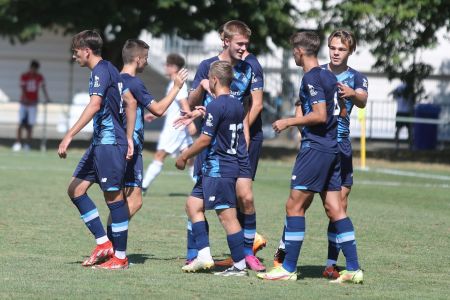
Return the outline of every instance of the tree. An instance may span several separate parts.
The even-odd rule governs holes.
[[[96,29],[104,36],[104,57],[121,66],[121,47],[127,39],[138,37],[142,29],[146,29],[156,36],[166,33],[170,34],[175,33],[184,38],[201,39],[205,33],[215,29],[227,21],[233,19],[238,19],[247,23],[252,30],[251,44],[255,53],[268,50],[267,37],[271,37],[275,44],[286,46],[289,36],[294,32],[296,11],[288,0],[247,0],[243,1],[231,0],[224,1],[204,0],[157,0],[153,1],[137,0],[130,1],[112,0],[98,0],[94,1],[72,0],[57,1],[43,0],[0,0],[0,35],[9,37],[12,42],[27,42],[40,34],[43,29],[63,30],[64,34],[72,34],[85,29]]]

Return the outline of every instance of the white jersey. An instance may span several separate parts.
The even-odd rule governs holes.
[[[183,150],[191,145],[193,141],[188,132],[187,128],[179,129],[174,129],[173,124],[174,120],[180,116],[180,111],[181,107],[180,102],[181,99],[187,99],[188,95],[188,91],[185,83],[178,93],[175,99],[166,111],[164,127],[160,134],[159,141],[157,146],[157,150],[163,150],[170,154],[175,154],[178,152]],[[166,91],[166,96],[172,88],[174,84],[172,80],[168,85]]]

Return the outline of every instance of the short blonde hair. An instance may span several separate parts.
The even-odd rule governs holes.
[[[244,22],[237,20],[233,20],[226,22],[224,25],[219,28],[219,33],[222,39],[226,38],[230,39],[234,36],[239,34],[245,36],[245,37],[250,38],[251,34],[251,30],[250,29]]]
[[[232,66],[229,62],[225,61],[216,61],[211,64],[209,72],[209,76],[213,76],[218,78],[219,82],[222,86],[230,86],[233,79],[233,73]]]

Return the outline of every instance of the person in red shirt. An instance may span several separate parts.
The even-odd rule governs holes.
[[[46,89],[44,77],[38,72],[40,65],[38,61],[32,60],[30,64],[30,68],[27,72],[22,74],[20,80],[20,84],[22,92],[20,101],[19,118],[19,126],[17,132],[17,139],[13,147],[13,151],[20,151],[21,149],[28,150],[30,149],[29,143],[30,143],[32,136],[32,130],[35,123],[36,122],[37,106],[39,98],[39,88],[42,88],[46,101],[49,102],[49,97]],[[24,128],[26,131],[26,139],[24,144],[22,146],[22,132]]]

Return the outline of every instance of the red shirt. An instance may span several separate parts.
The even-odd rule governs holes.
[[[25,72],[27,73],[25,73],[21,75],[21,80],[20,84],[22,88],[22,101],[27,102],[30,104],[37,104],[38,98],[38,94],[40,86],[45,84],[45,82],[44,78],[41,74],[37,73]]]

